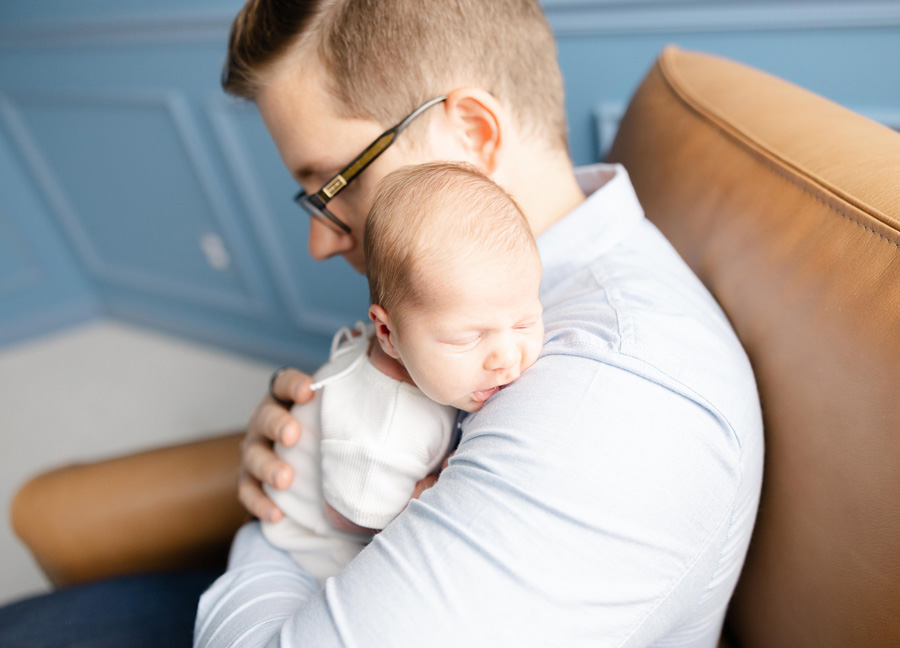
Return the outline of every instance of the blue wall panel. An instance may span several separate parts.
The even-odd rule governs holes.
[[[100,306],[80,267],[64,240],[12,147],[6,120],[0,119],[0,345],[22,340],[90,319],[99,313]],[[0,118],[8,106],[0,95]]]
[[[131,21],[99,19],[87,31],[70,29],[55,16],[42,27],[28,24],[36,38],[0,49],[0,90],[9,92],[9,111],[18,125],[14,144],[23,163],[21,172],[34,180],[108,312],[121,318],[270,359],[296,363],[311,368],[322,361],[334,328],[365,316],[367,290],[363,279],[339,261],[315,265],[306,253],[307,218],[291,200],[296,189],[267,136],[255,108],[223,96],[219,79],[231,9],[199,19],[202,33],[185,33],[176,13]],[[121,27],[139,34],[132,42],[120,42],[118,34]]]
[[[216,184],[205,180],[201,151],[194,151],[181,132],[189,132],[175,98],[151,94],[98,97],[55,95],[14,101],[23,122],[22,144],[33,156],[31,165],[46,193],[54,197],[54,207],[98,283],[122,284],[136,290],[159,291],[184,300],[208,301],[226,308],[251,311],[259,307],[231,255],[224,251],[215,268],[205,261],[202,243],[212,236],[222,238],[227,209],[218,203]],[[98,191],[97,187],[114,187],[115,191]]]
[[[218,85],[228,28],[242,0],[45,0],[39,3],[7,3],[0,19],[0,303],[0,343],[11,339],[12,324],[54,312],[42,321],[64,323],[66,312],[86,317],[102,308],[115,316],[256,355],[312,367],[323,358],[332,329],[365,315],[366,283],[340,260],[315,264],[307,254],[306,218],[289,200],[297,187],[283,167],[254,108],[224,96]],[[723,55],[781,76],[894,127],[900,125],[900,2],[637,0],[544,0],[543,4],[559,42],[560,60],[566,81],[572,157],[578,164],[599,160],[633,91],[666,43]]]
[[[5,209],[0,208],[0,298],[26,290],[39,282],[42,273],[30,245],[26,241]]]
[[[760,32],[622,34],[598,36],[560,36],[559,41],[559,57],[565,74],[570,130],[570,142],[573,159],[579,164],[597,159],[599,154],[596,141],[595,114],[600,106],[623,108],[660,51],[668,44],[718,54],[747,64],[798,84],[845,106],[886,122],[893,127],[900,127],[900,27],[890,29],[869,29]]]
[[[265,249],[275,284],[292,320],[302,331],[333,331],[354,318],[365,317],[369,290],[364,279],[340,258],[317,263],[308,254],[308,217],[292,200],[298,189],[296,182],[284,167],[257,111],[250,103],[225,99],[210,102],[210,117],[224,158],[235,182],[242,206]]]

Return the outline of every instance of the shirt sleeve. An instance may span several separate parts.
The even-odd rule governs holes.
[[[265,637],[281,646],[542,646],[649,645],[701,603],[716,567],[728,530],[740,477],[733,438],[708,411],[682,396],[627,371],[577,358],[544,357],[517,382],[498,394],[464,428],[461,444],[438,481],[374,539],[348,567],[317,593],[301,586],[295,569],[244,563],[238,576],[225,575],[201,601],[200,635],[216,634],[215,625],[237,626],[228,636]],[[226,610],[256,604],[233,591],[275,592],[278,611],[266,609],[265,620],[242,611],[232,618]],[[567,380],[552,379],[564,370]],[[200,646],[226,645],[210,641]]]
[[[248,647],[253,646],[278,645],[278,636],[286,623],[318,589],[315,580],[304,573],[288,554],[268,543],[263,536],[258,521],[243,526],[236,535],[229,559],[228,569],[200,598],[194,632],[194,647],[199,648],[234,646]]]

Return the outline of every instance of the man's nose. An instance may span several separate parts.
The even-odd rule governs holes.
[[[311,217],[308,243],[310,256],[315,260],[320,261],[348,251],[353,248],[353,238],[348,234],[340,233]]]

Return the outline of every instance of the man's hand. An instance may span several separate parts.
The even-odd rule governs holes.
[[[273,448],[275,440],[289,447],[297,443],[302,432],[299,424],[284,405],[267,395],[253,413],[248,424],[248,429],[242,445],[242,461],[238,482],[238,499],[251,514],[263,520],[274,522],[283,518],[284,514],[262,490],[262,481],[279,490],[288,489],[294,477],[293,469],[275,455]],[[295,369],[283,369],[278,374],[272,386],[272,394],[286,402],[306,403],[314,396],[309,388],[312,378]]]
[[[417,483],[413,493],[411,499],[416,499],[420,497],[425,490],[434,486],[438,479],[441,472],[448,467],[450,457],[452,457],[455,451],[447,456],[442,463],[440,470],[436,473],[427,476],[418,482]]]

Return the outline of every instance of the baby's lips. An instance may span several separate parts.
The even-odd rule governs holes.
[[[473,392],[473,396],[476,401],[483,402],[487,400],[491,396],[501,388],[495,386],[495,387],[488,389],[484,390],[480,390]]]

